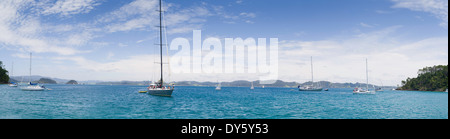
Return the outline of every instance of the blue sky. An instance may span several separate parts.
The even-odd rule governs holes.
[[[279,76],[280,80],[303,82],[310,80],[309,69],[309,57],[314,56],[315,76],[316,80],[326,80],[334,82],[365,82],[364,58],[369,58],[371,80],[374,84],[397,85],[404,79],[416,76],[417,70],[423,67],[441,64],[448,64],[448,0],[268,0],[165,0],[168,41],[178,37],[192,38],[192,30],[201,30],[203,39],[208,37],[227,38],[279,38]],[[149,80],[157,70],[154,70],[154,55],[157,32],[158,17],[156,0],[55,0],[1,0],[0,5],[0,57],[7,69],[11,69],[11,63],[14,62],[14,75],[28,75],[28,53],[32,51],[34,56],[33,75],[80,80],[106,80],[110,81],[133,80]],[[209,81],[231,81],[240,79],[255,80],[257,75],[245,75],[241,74],[223,75],[176,74],[171,76],[171,80],[178,81],[186,80]]]

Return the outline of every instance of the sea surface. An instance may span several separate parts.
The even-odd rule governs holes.
[[[214,87],[177,87],[172,97],[161,97],[138,93],[139,90],[145,90],[146,86],[108,86],[86,85],[45,85],[53,90],[38,92],[30,92],[22,91],[18,88],[12,88],[6,85],[0,85],[0,119],[448,119],[448,93],[436,92],[385,91],[379,92],[375,95],[354,95],[351,89],[331,89],[327,92],[300,92],[294,88],[259,88],[253,89],[238,87],[223,87],[221,91],[216,91]]]

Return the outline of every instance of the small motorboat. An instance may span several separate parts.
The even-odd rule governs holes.
[[[139,91],[139,93],[147,93],[149,91]]]

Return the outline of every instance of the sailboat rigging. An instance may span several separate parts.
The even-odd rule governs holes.
[[[221,89],[221,83],[218,82],[218,85],[217,85],[215,90],[218,91],[222,90]]]
[[[312,77],[311,82],[312,82],[311,86],[302,86],[304,87],[299,86],[298,85],[299,91],[322,91],[323,89],[324,88],[316,87],[314,85],[314,81],[313,66],[313,60],[311,56],[311,75]]]
[[[18,87],[18,84],[14,82],[10,82],[9,86],[12,87]],[[12,67],[10,76],[12,79],[13,75],[14,67],[14,62],[12,62]]]
[[[160,54],[160,63],[161,77],[159,81],[155,84],[151,84],[148,88],[148,92],[150,95],[161,96],[168,96],[168,97],[172,96],[172,94],[174,90],[174,86],[169,87],[165,87],[164,84],[163,73],[164,75],[163,68],[163,45],[163,17],[162,0],[159,0],[159,13],[160,17],[159,28],[160,34],[159,32],[160,40],[159,38]]]
[[[369,88],[369,82],[368,67],[368,61],[366,58],[366,89],[360,88],[355,88],[353,92],[355,93],[353,94],[374,94],[377,92],[373,91],[370,91]]]
[[[42,86],[41,86],[38,84],[33,84],[31,80],[32,63],[32,53],[30,53],[30,66],[29,85],[25,87],[22,87],[21,90],[26,91],[42,91],[46,90],[46,88]]]

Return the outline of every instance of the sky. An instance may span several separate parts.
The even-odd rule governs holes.
[[[226,38],[278,38],[279,42],[278,53],[278,76],[280,80],[302,82],[311,81],[310,58],[314,57],[314,81],[320,80],[343,83],[350,82],[365,82],[365,58],[369,61],[370,83],[396,86],[409,77],[416,77],[418,70],[426,66],[441,65],[448,65],[448,0],[291,0],[164,0],[165,22],[168,44],[173,39],[182,37],[192,41],[193,37],[193,30],[201,30],[203,39],[211,37],[219,38],[222,42]],[[11,70],[14,62],[13,76],[29,75],[29,53],[33,52],[33,69],[32,74],[55,78],[72,79],[80,81],[92,80],[115,81],[129,80],[133,81],[154,80],[159,73],[154,63],[157,58],[158,33],[159,17],[158,0],[0,0],[0,59],[4,64],[6,69]],[[184,73],[180,74],[172,74],[167,78],[172,81],[213,81],[258,80],[258,74],[207,74]],[[170,51],[171,56],[177,51]]]

